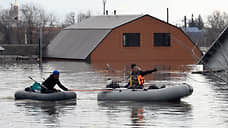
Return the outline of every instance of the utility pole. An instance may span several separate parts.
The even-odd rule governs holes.
[[[105,15],[105,8],[107,0],[103,0],[103,15]]]
[[[73,24],[75,24],[75,16],[73,14],[72,18],[73,20]]]
[[[169,8],[167,8],[167,23],[169,23]]]
[[[184,24],[185,30],[187,27],[187,19],[185,15],[184,17]]]
[[[43,40],[43,36],[42,25],[40,28],[40,43],[39,41],[40,45],[40,50],[39,48],[40,52],[40,64],[42,64],[42,56],[43,52],[42,54],[42,49],[43,45],[42,47]]]

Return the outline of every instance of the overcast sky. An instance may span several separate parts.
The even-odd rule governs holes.
[[[187,18],[191,18],[192,13],[197,17],[200,13],[205,21],[205,18],[215,10],[223,11],[228,13],[227,0],[107,0],[106,9],[109,10],[109,14],[113,14],[113,10],[117,10],[117,14],[148,14],[158,18],[166,21],[166,8],[169,8],[169,18],[170,23],[174,24],[180,24],[184,16],[187,16]],[[41,7],[54,14],[60,19],[64,19],[66,14],[72,11],[76,13],[83,12],[87,12],[89,9],[92,13],[92,15],[101,15],[103,11],[103,7],[102,0],[17,0],[18,5],[29,3],[34,3],[40,5]],[[10,7],[10,3],[14,3],[15,0],[0,0],[0,8],[6,8]]]

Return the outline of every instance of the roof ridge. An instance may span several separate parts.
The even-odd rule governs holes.
[[[92,16],[89,18],[81,22],[70,26],[66,28],[65,29],[65,30],[72,29],[113,29],[124,24],[132,21],[140,17],[145,16],[143,15],[110,15],[106,16],[102,15],[104,16]]]

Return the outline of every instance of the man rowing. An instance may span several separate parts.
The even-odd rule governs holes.
[[[42,83],[41,89],[41,93],[50,93],[57,92],[58,90],[54,88],[56,84],[57,84],[62,90],[67,91],[69,90],[64,86],[63,86],[59,80],[59,76],[60,72],[58,70],[54,70],[52,74]]]

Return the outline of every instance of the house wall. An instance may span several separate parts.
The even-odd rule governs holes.
[[[112,30],[112,31],[97,47],[91,54],[91,63],[95,62],[104,61],[108,62],[115,61],[119,61],[146,62],[153,61],[157,62],[162,61],[179,62],[182,64],[193,64],[197,62],[201,55],[201,53],[198,48],[196,48],[189,38],[180,30],[173,26],[149,16],[145,16],[134,21],[121,26]],[[171,47],[153,47],[153,33],[170,33],[171,37]],[[123,33],[140,33],[140,47],[123,47]]]

